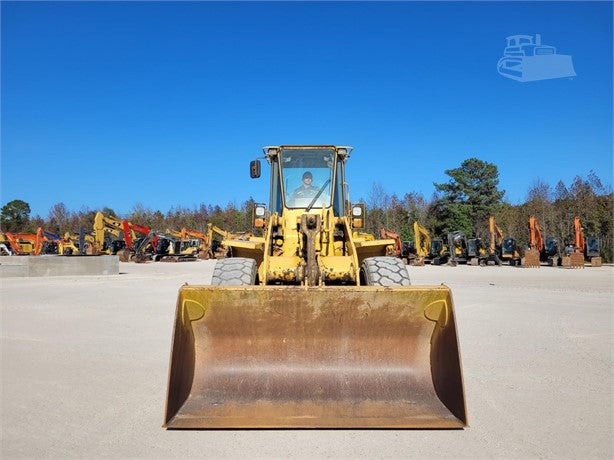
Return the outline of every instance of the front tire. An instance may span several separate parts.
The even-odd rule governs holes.
[[[243,258],[238,258],[217,259],[214,270],[211,285],[224,285],[229,286],[236,285],[255,285],[257,276],[257,265],[255,259]]]
[[[361,267],[361,284],[369,286],[411,286],[410,278],[405,265],[399,258],[391,257],[371,257],[363,260]]]

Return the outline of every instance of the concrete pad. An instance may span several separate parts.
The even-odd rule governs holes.
[[[119,261],[118,256],[114,255],[88,256],[72,256],[42,255],[40,256],[8,256],[0,258],[0,278],[17,277],[66,276],[116,275],[119,274]]]
[[[414,285],[448,284],[454,296],[470,428],[460,430],[260,430],[166,431],[162,427],[172,332],[178,289],[183,283],[209,284],[215,261],[200,261],[188,264],[121,264],[122,275],[49,277],[0,279],[1,320],[1,458],[243,458],[613,458],[613,328],[614,268],[610,266],[572,270],[550,267],[530,270],[514,267],[428,266],[407,268]]]

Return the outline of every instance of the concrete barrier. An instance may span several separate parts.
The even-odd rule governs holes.
[[[45,255],[41,256],[7,256],[0,258],[0,278],[14,277],[70,276],[89,275],[115,275],[119,274],[119,260],[118,256],[109,255],[97,256],[68,256]]]

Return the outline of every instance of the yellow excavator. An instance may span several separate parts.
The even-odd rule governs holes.
[[[125,247],[125,242],[123,239],[123,221],[120,219],[113,216],[106,216],[101,212],[97,212],[95,218],[93,226],[94,240],[94,254],[115,254]]]
[[[239,234],[228,232],[210,223],[207,226],[207,233],[201,232],[183,227],[180,232],[169,229],[166,230],[166,234],[171,235],[181,241],[181,254],[196,254],[200,259],[218,258],[222,258],[226,257],[226,250],[220,243],[221,239],[214,239],[214,233],[223,239],[244,239],[252,235],[251,233]]]
[[[351,203],[344,170],[352,147],[322,145],[314,146],[270,146],[263,149],[270,168],[270,206],[256,205],[252,225],[263,230],[264,236],[223,240],[230,257],[216,261],[211,285],[183,286],[179,290],[172,345],[164,426],[171,429],[230,428],[462,428],[467,422],[460,358],[451,290],[445,286],[411,286],[407,268],[400,258],[385,256],[393,251],[394,240],[372,240],[352,236],[365,226],[365,206]],[[250,163],[251,178],[260,177],[260,160]]]
[[[424,265],[424,263],[429,263],[435,265],[440,265],[447,262],[449,253],[447,247],[440,238],[435,238],[431,239],[430,235],[427,229],[415,221],[413,225],[415,240],[416,257],[411,265]]]
[[[494,216],[489,216],[490,240],[490,251],[489,260],[491,260],[498,265],[501,265],[501,263],[507,261],[510,266],[521,266],[521,258],[518,251],[516,241],[513,237],[504,237],[503,232],[494,220]]]

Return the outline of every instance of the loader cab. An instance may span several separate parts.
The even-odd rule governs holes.
[[[271,199],[270,206],[271,212],[283,215],[284,209],[303,209],[307,210],[332,207],[335,216],[342,216],[347,214],[344,198],[344,164],[352,148],[346,147],[336,147],[282,146],[280,147],[265,147],[265,152],[271,165]]]

